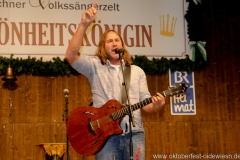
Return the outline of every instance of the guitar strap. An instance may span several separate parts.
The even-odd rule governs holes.
[[[125,75],[123,76],[125,79],[125,84],[123,82],[122,89],[122,104],[126,104],[127,102],[127,97],[126,93],[128,94],[130,83],[131,68],[131,66],[125,66],[124,69],[123,74]],[[125,86],[126,84],[126,89],[125,91]]]

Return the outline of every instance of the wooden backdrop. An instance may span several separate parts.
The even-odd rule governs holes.
[[[164,109],[158,113],[150,114],[143,112],[143,117],[146,136],[146,160],[154,159],[153,155],[168,154],[190,154],[194,155],[211,156],[216,155],[225,156],[225,159],[234,159],[237,155],[240,160],[240,140],[239,136],[240,130],[240,33],[240,14],[237,8],[236,1],[215,1],[211,0],[204,1],[205,5],[204,16],[205,17],[204,28],[207,39],[207,55],[210,63],[205,69],[200,72],[194,72],[195,80],[195,89],[197,115],[191,116],[173,116],[170,112],[170,106],[168,97]],[[63,93],[64,88],[69,89],[69,113],[78,106],[87,105],[91,102],[91,94],[88,81],[84,76],[42,77],[27,75],[21,75],[16,82],[19,87],[13,91],[9,91],[0,87],[0,160],[43,160],[44,156],[43,152],[37,144],[44,143],[65,143],[66,138],[66,127],[63,118],[65,104]],[[152,94],[166,89],[169,84],[169,78],[167,74],[162,76],[154,75],[147,75],[149,89]],[[79,160],[83,158],[70,147],[70,152],[71,160]],[[94,156],[85,158],[88,160],[95,160]],[[12,107],[9,106],[9,96],[12,101]],[[158,159],[167,159],[165,158],[155,158]]]

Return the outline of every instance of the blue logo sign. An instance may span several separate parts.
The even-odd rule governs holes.
[[[182,82],[189,86],[189,87],[186,92],[186,93],[178,95],[179,96],[175,95],[170,98],[171,114],[174,115],[196,115],[195,93],[194,82],[194,74],[193,72],[189,73],[185,72],[181,72],[177,71],[173,72],[169,71],[170,87],[181,83]]]

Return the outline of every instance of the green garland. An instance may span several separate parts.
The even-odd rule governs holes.
[[[52,57],[52,61],[43,61],[42,58],[38,59],[29,57],[26,59],[19,58],[13,59],[13,55],[12,54],[10,58],[2,57],[0,55],[0,75],[4,75],[8,66],[10,65],[13,69],[14,74],[16,75],[25,74],[29,74],[43,76],[60,76],[72,74],[78,74],[69,64],[65,59],[63,60],[62,61],[59,57],[53,58]]]
[[[58,56],[57,58],[53,58],[52,61],[42,61],[42,58],[38,59],[29,57],[26,59],[19,58],[13,59],[13,55],[12,54],[10,58],[8,58],[0,56],[0,75],[4,75],[9,64],[13,69],[14,75],[29,74],[41,76],[61,76],[73,74],[73,75],[77,75],[80,74],[76,72],[69,64],[66,60],[67,59],[61,60]],[[154,58],[150,60],[145,56],[136,56],[134,59],[132,56],[133,64],[138,66],[142,68],[145,72],[147,74],[157,74],[159,75],[168,73],[169,69],[173,71],[183,71],[190,72],[196,70],[200,71],[205,65],[204,61],[193,62],[187,57],[184,59],[177,59],[179,58],[171,59],[164,58],[158,59]]]
[[[14,59],[12,54],[10,58],[0,56],[0,75],[4,75],[9,64],[13,69],[15,75],[25,74],[29,74],[41,76],[62,76],[71,74],[75,75],[79,74],[69,65],[66,59],[62,60],[58,57],[52,59],[52,61],[42,61],[42,58],[38,59],[29,57],[26,59],[18,58]],[[168,73],[169,69],[173,71],[184,71],[188,72],[196,71],[200,71],[205,68],[208,62],[204,60],[200,52],[196,46],[195,62],[191,61],[187,55],[186,58],[182,59],[174,58],[176,59],[168,59],[163,57],[159,59],[154,58],[150,60],[145,56],[137,56],[133,58],[133,64],[139,66],[144,70],[146,74],[157,74],[159,75]],[[191,0],[186,0],[189,4],[188,10],[185,16],[186,20],[188,23],[188,33],[190,41],[201,41],[205,40],[203,29],[203,25],[201,17],[201,12],[202,10],[201,5],[197,5]]]

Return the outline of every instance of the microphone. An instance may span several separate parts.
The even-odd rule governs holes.
[[[65,89],[63,90],[65,98],[67,99],[68,97],[69,90],[67,89]]]
[[[116,54],[119,54],[124,52],[124,49],[122,48],[120,49],[116,48],[115,51]]]

